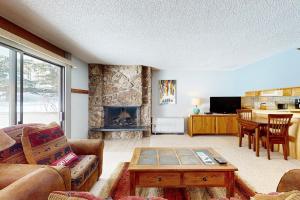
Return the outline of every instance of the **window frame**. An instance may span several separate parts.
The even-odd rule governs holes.
[[[11,46],[0,41],[0,46],[16,52],[14,60],[15,59],[16,60],[14,68],[15,73],[14,76],[14,101],[12,102],[14,107],[14,112],[12,113],[14,116],[14,121],[9,126],[13,125],[22,124],[23,124],[23,109],[24,97],[23,99],[24,90],[23,86],[24,76],[23,78],[24,73],[23,68],[24,70],[24,55],[27,56],[31,57],[55,66],[60,68],[60,97],[59,102],[60,106],[59,113],[59,118],[60,124],[63,129],[65,129],[66,124],[65,113],[66,107],[65,103],[66,96],[65,98],[66,92],[66,66],[61,65],[57,63],[46,59],[39,56],[22,50]],[[18,91],[18,62],[17,63],[18,56],[18,52],[20,56],[20,78],[20,83],[19,88],[20,86],[20,91]],[[18,102],[18,98],[17,96],[18,92],[20,93],[20,99]],[[20,105],[19,110],[18,109],[18,104]],[[19,111],[19,115],[18,117],[18,113]]]

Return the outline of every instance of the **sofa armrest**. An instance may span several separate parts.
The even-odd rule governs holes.
[[[60,166],[53,166],[41,165],[21,164],[0,164],[0,190],[11,184],[16,181],[29,174],[36,171],[37,170],[43,168],[51,168],[60,174],[63,179],[64,180],[66,189],[69,190],[71,189],[71,172],[69,168],[68,167]]]
[[[58,172],[60,174],[64,181],[66,190],[71,190],[71,171],[69,167],[63,166],[51,166],[51,168],[52,168]]]
[[[96,139],[68,139],[68,142],[70,145],[75,154],[80,155],[96,155],[98,158],[98,175],[99,177],[102,173],[103,155],[104,142],[102,140]]]
[[[289,171],[283,175],[279,183],[277,188],[277,192],[286,192],[294,190],[300,190],[300,169],[294,169]]]
[[[52,191],[61,190],[66,190],[64,181],[58,172],[50,168],[40,168],[35,171],[30,173],[11,184],[6,187],[0,191],[0,200],[26,200],[30,199],[41,200],[47,200],[49,195]]]

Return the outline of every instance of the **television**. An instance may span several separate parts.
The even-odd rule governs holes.
[[[210,97],[210,112],[213,113],[222,113],[227,114],[236,113],[237,108],[238,109],[241,109],[241,97]]]

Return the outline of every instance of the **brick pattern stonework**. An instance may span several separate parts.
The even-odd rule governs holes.
[[[104,124],[103,105],[102,101],[103,79],[103,73],[102,68],[95,64],[91,64],[93,65],[89,65],[89,127],[91,128],[98,127],[102,127]]]
[[[89,126],[91,128],[96,128],[103,127],[104,123],[104,117],[103,106],[141,106],[141,125],[149,127],[148,131],[129,131],[103,132],[89,132],[89,138],[114,139],[119,139],[140,138],[151,135],[151,94],[152,90],[151,85],[151,67],[149,67],[138,65],[134,66],[90,64],[89,67]]]
[[[103,95],[102,97],[104,106],[142,106],[142,66],[109,66],[105,65],[101,68],[103,68]]]
[[[142,97],[141,116],[141,124],[143,124],[145,126],[149,127],[149,129],[148,131],[144,131],[144,136],[150,136],[151,134],[151,123],[152,97],[152,72],[150,67],[143,67],[142,70]]]

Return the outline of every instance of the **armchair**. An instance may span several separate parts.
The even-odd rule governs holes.
[[[64,181],[66,190],[89,191],[102,173],[103,153],[103,149],[104,145],[103,141],[95,139],[82,139],[76,140],[68,139],[67,141],[74,153],[78,155],[79,159],[70,166],[66,167],[51,167],[59,173]],[[35,164],[28,164],[24,154],[24,150],[21,141],[22,134],[25,127],[31,126],[42,126],[39,124],[26,124],[22,125],[18,125],[5,128],[1,130],[17,142],[14,145],[5,150],[0,151],[0,189],[5,187],[10,184],[28,174],[38,169],[47,167],[47,165]],[[3,169],[9,170],[4,173]]]
[[[6,164],[1,164],[1,169],[0,171],[2,175],[8,173],[5,179],[1,175],[0,181],[1,188],[0,193],[0,200],[26,200],[30,199],[41,200],[47,200],[49,195],[52,191],[59,190],[65,190],[67,189],[64,181],[61,175],[55,169],[48,167],[34,169],[34,167],[19,166],[19,170],[16,171],[16,168],[11,169],[8,165],[6,169],[3,166]],[[8,179],[8,175],[12,173],[18,171],[18,177],[13,175],[11,179]]]
[[[288,192],[293,190],[297,190],[300,191],[300,169],[295,169],[287,172],[283,175],[279,183],[277,188],[277,192]]]

